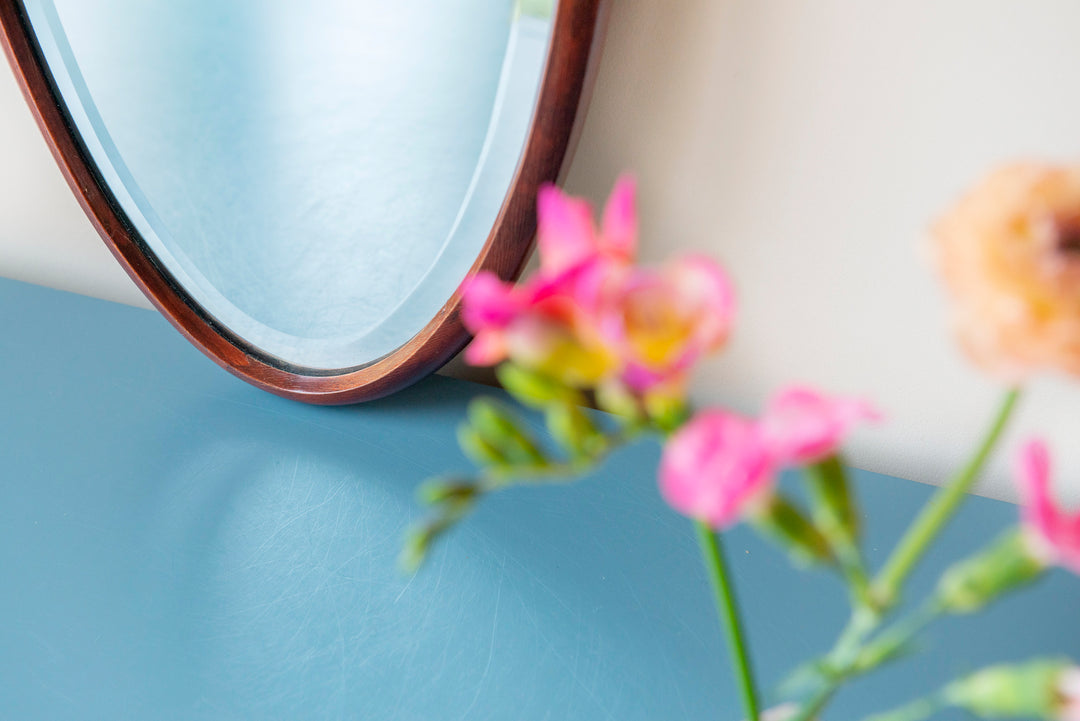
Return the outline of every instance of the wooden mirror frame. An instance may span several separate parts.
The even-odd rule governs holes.
[[[463,348],[469,339],[460,317],[460,296],[456,292],[425,327],[395,351],[374,361],[356,367],[327,371],[295,366],[267,354],[237,336],[193,300],[140,237],[107,186],[79,136],[36,41],[21,0],[0,0],[0,39],[26,99],[58,165],[85,212],[119,263],[156,308],[195,346],[228,371],[254,385],[287,398],[324,405],[355,403],[388,395],[437,370]],[[542,183],[556,181],[575,140],[596,63],[607,0],[558,0],[548,53],[533,118],[513,180],[489,235],[470,271],[489,270],[508,280],[518,278],[533,248],[536,224],[535,197]]]

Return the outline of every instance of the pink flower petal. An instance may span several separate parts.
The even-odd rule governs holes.
[[[591,206],[584,200],[566,195],[554,185],[545,185],[538,193],[538,247],[542,272],[546,274],[558,274],[585,260],[598,252],[598,242],[592,216]]]
[[[639,363],[631,361],[626,366],[621,376],[621,380],[626,387],[639,395],[645,393],[650,389],[663,383],[668,379],[670,372],[658,372]]]
[[[1057,564],[1080,574],[1080,513],[1069,514],[1056,505],[1051,495],[1050,482],[1051,465],[1048,449],[1043,441],[1036,439],[1024,444],[1017,459],[1016,479],[1024,504],[1021,514],[1022,522],[1029,539],[1034,541],[1035,551],[1045,555],[1047,561]]]
[[[507,350],[504,336],[501,331],[480,331],[466,348],[464,354],[465,361],[474,366],[494,366],[507,358]]]
[[[606,204],[603,215],[601,236],[605,253],[631,263],[636,255],[638,232],[638,225],[636,201],[636,181],[633,176],[623,175],[618,179]]]
[[[1050,461],[1049,452],[1045,442],[1039,439],[1034,439],[1025,443],[1017,457],[1016,472],[1019,488],[1024,504],[1024,516],[1026,521],[1045,535],[1049,535],[1052,531],[1057,512],[1050,496]]]
[[[606,294],[606,304],[600,315],[600,331],[613,346],[620,348],[626,368],[625,383],[640,393],[671,378],[685,376],[695,363],[705,355],[718,349],[729,335],[734,313],[734,296],[729,282],[718,265],[701,256],[686,256],[671,263],[659,271],[642,268],[627,269],[611,286],[617,289]]]
[[[672,507],[688,516],[704,521],[716,528],[729,527],[771,494],[774,478],[774,469],[755,422],[718,410],[701,412],[676,433],[666,445],[661,462],[659,477],[661,494]]]
[[[475,333],[487,328],[503,328],[521,311],[521,305],[516,298],[513,284],[503,282],[491,271],[481,271],[468,278],[462,285],[462,319],[467,329]]]
[[[793,386],[783,391],[771,400],[761,421],[763,437],[776,461],[783,465],[800,466],[817,462],[835,454],[854,426],[863,421],[877,421],[881,416],[873,406],[863,400],[843,398],[830,398],[809,387]]]
[[[677,291],[681,303],[688,308],[692,308],[696,321],[694,343],[703,352],[716,349],[726,341],[733,323],[736,307],[735,297],[732,285],[723,269],[710,258],[700,255],[688,255],[673,261],[665,270],[673,290]]]

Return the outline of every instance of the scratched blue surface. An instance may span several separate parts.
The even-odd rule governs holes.
[[[658,450],[647,445],[618,454],[599,475],[571,487],[514,491],[495,499],[439,549],[426,569],[411,579],[394,566],[403,530],[420,513],[412,498],[414,486],[431,473],[468,467],[453,440],[466,400],[488,389],[436,376],[384,401],[348,408],[318,408],[289,402],[255,390],[212,365],[154,313],[8,281],[0,281],[0,453],[5,467],[0,502],[0,719],[579,719],[736,719],[740,716],[689,525],[661,505],[651,476]],[[983,617],[945,622],[932,633],[931,654],[866,679],[841,696],[829,719],[841,721],[893,704],[981,663],[1051,651],[1080,655],[1080,581],[1057,573],[1032,592],[1002,603]],[[778,555],[747,532],[728,537],[762,676],[767,682],[825,645],[843,622],[842,593],[828,576],[790,574]],[[868,544],[875,562],[928,491],[924,486],[863,472],[858,476],[873,530]],[[925,590],[933,569],[974,547],[1014,517],[1015,508],[977,499],[969,505],[915,584]]]

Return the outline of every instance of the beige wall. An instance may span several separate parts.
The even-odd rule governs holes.
[[[601,199],[622,169],[636,170],[642,186],[643,252],[650,261],[686,249],[706,250],[722,259],[737,280],[742,306],[739,330],[728,352],[701,373],[695,395],[700,404],[725,403],[752,412],[772,389],[793,378],[875,398],[890,417],[887,425],[859,436],[852,452],[855,465],[927,481],[938,480],[963,457],[996,401],[997,389],[962,363],[946,334],[939,288],[917,253],[927,222],[990,165],[1014,157],[1080,158],[1080,104],[1072,92],[1080,62],[1080,3],[1070,0],[881,0],[612,0],[610,27],[590,113],[566,183],[572,191]],[[146,304],[114,264],[68,195],[6,73],[0,78],[0,273],[136,304]],[[1048,380],[1037,385],[1022,408],[1019,429],[1043,432],[1055,440],[1072,500],[1080,496],[1080,386]],[[984,490],[996,496],[1010,494],[1001,466]]]
[[[150,305],[117,264],[87,220],[52,159],[16,84],[13,74],[8,71],[6,62],[0,61],[0,275],[145,307]]]
[[[626,167],[641,176],[644,253],[649,259],[688,249],[703,249],[723,259],[738,283],[742,305],[739,330],[727,354],[701,373],[695,396],[700,403],[727,403],[752,412],[773,388],[796,378],[833,390],[874,396],[890,417],[887,425],[859,436],[852,456],[858,466],[936,482],[963,458],[995,405],[999,389],[967,368],[947,338],[940,290],[919,253],[928,221],[992,164],[1018,156],[1080,160],[1080,102],[1067,90],[1080,63],[1080,4],[1072,0],[926,0],[898,2],[851,0],[692,0],[661,2],[616,0],[603,63],[582,141],[567,180],[570,190],[602,199],[614,175]],[[1067,468],[1061,475],[1075,501],[1080,494],[1080,385],[1049,381],[1038,384],[1022,408],[1018,433],[1047,433]],[[1001,463],[984,492],[1006,496],[1012,491]]]

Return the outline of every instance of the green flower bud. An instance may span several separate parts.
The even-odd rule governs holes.
[[[551,436],[570,457],[576,459],[588,457],[596,448],[597,443],[602,440],[602,435],[583,408],[572,404],[559,404],[548,407],[545,413],[548,429]]]
[[[939,582],[936,594],[940,608],[947,613],[962,614],[975,612],[1005,593],[1032,582],[1041,576],[1046,565],[1032,554],[1019,529],[1012,529],[982,552],[949,568]]]
[[[417,571],[423,563],[435,540],[452,527],[454,523],[462,517],[462,513],[450,513],[436,517],[410,529],[406,537],[406,541],[398,559],[399,565],[404,572],[411,573]]]
[[[417,491],[417,497],[423,503],[430,505],[446,503],[454,504],[471,502],[475,498],[479,491],[475,483],[468,480],[450,479],[430,479],[422,484]]]
[[[599,408],[611,414],[634,423],[640,423],[646,419],[644,409],[638,397],[633,394],[620,381],[613,381],[600,384],[595,390],[596,401]]]
[[[833,455],[817,463],[811,464],[804,469],[807,478],[812,500],[812,514],[815,522],[830,541],[839,546],[852,547],[860,532],[860,524],[846,472],[838,456]]]
[[[801,511],[779,493],[774,493],[763,506],[748,515],[748,520],[761,532],[771,538],[787,551],[792,560],[798,565],[827,562],[832,559],[830,547],[824,536],[804,515]]]
[[[458,442],[462,450],[471,461],[480,466],[507,466],[508,460],[500,449],[489,442],[468,423],[462,423],[458,429]]]
[[[468,409],[468,414],[472,429],[486,445],[493,449],[500,460],[494,463],[524,466],[541,465],[546,459],[536,443],[521,428],[517,419],[490,399],[481,398],[471,402]]]
[[[516,399],[524,405],[535,408],[543,408],[554,403],[571,403],[583,405],[584,401],[581,393],[544,374],[523,367],[514,363],[508,362],[499,366],[496,370],[497,377],[504,388]]]
[[[1067,681],[1071,666],[1066,660],[1037,659],[1023,664],[991,666],[950,684],[943,691],[943,697],[948,704],[962,708],[985,718],[1035,718],[1053,721],[1068,719],[1065,714],[1072,700],[1065,695],[1063,681]]]
[[[657,392],[646,394],[644,398],[645,409],[648,416],[661,431],[668,432],[673,432],[686,423],[692,412],[682,397]]]

